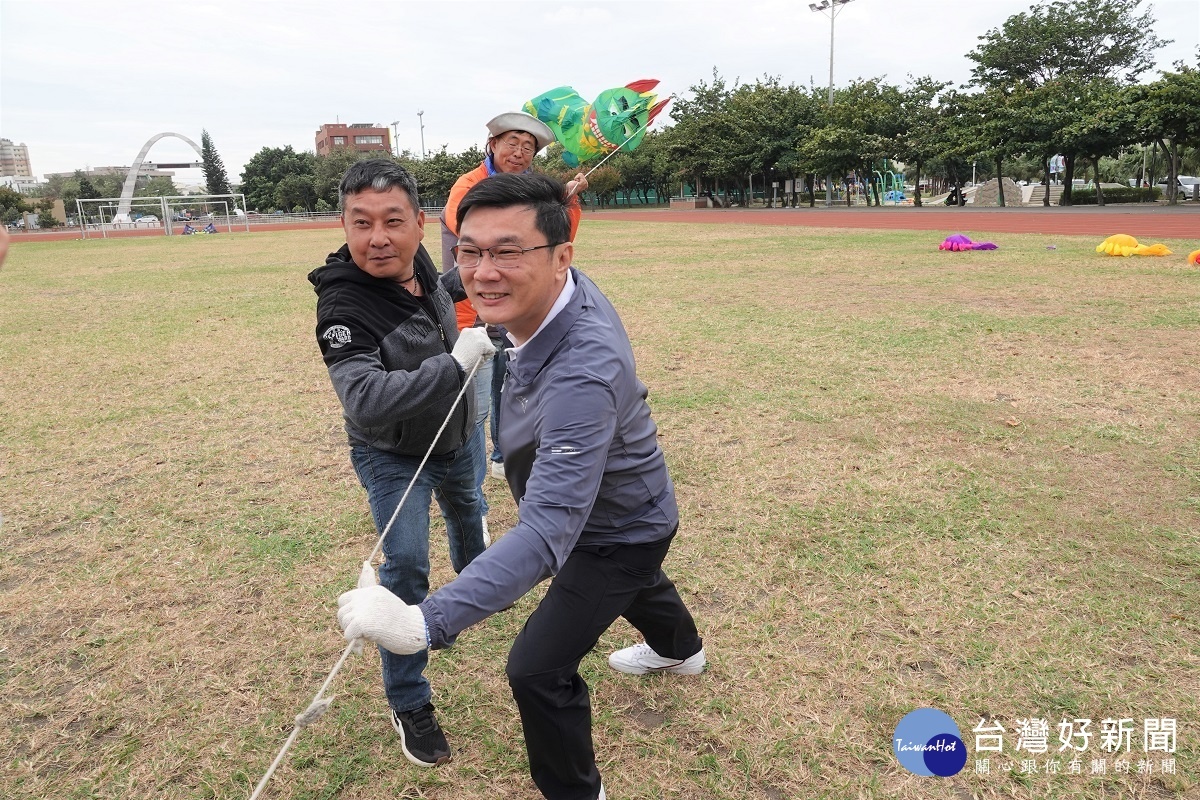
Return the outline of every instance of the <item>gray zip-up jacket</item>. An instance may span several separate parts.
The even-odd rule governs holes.
[[[345,245],[308,276],[318,296],[316,337],[334,388],[343,408],[346,432],[351,445],[364,445],[407,456],[424,456],[463,384],[465,375],[450,353],[458,336],[452,299],[440,284],[429,255],[422,245],[414,258],[414,268],[426,296],[417,299],[392,281],[374,277],[355,266]],[[433,452],[439,456],[459,448],[470,435],[475,414],[475,391],[466,391]]]
[[[518,524],[466,567],[458,577],[421,602],[432,648],[449,646],[463,629],[510,605],[540,581],[557,573],[575,547],[653,543],[671,535],[679,520],[674,491],[646,399],[648,390],[637,378],[632,348],[616,310],[591,280],[572,267],[576,290],[565,308],[510,361],[502,398],[499,426],[505,469],[519,512]]]

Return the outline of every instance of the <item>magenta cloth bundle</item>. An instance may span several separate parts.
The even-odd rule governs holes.
[[[955,234],[946,238],[939,246],[939,250],[947,250],[957,252],[971,250],[992,250],[999,249],[997,245],[991,242],[987,242],[973,243],[967,236],[960,234]]]

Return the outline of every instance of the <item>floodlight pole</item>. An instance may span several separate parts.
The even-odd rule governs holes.
[[[420,128],[420,133],[421,149],[422,159],[426,158],[423,130],[424,130],[423,119],[423,110],[418,110],[417,114],[419,118]]]
[[[834,47],[835,19],[841,8],[853,0],[822,0],[809,4],[810,11],[826,13],[830,20],[829,76],[827,99],[828,106],[832,109],[833,103],[834,77]],[[832,194],[833,175],[828,175],[826,185],[826,207],[832,207],[833,203]]]
[[[392,149],[394,156],[398,157],[400,155],[398,139],[398,130],[399,120],[391,122],[391,126],[393,131],[393,147]]]

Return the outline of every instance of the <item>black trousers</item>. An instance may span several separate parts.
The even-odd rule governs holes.
[[[547,800],[596,800],[601,786],[591,736],[591,711],[587,684],[578,673],[579,662],[596,644],[601,634],[620,616],[626,617],[658,654],[668,658],[686,659],[703,648],[695,624],[674,585],[660,568],[674,536],[646,545],[616,545],[575,548],[511,648],[506,672],[521,718],[532,778]]]

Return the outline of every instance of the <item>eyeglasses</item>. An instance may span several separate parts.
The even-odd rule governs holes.
[[[452,250],[457,266],[463,269],[475,269],[481,264],[484,252],[489,253],[494,265],[500,269],[510,269],[519,265],[524,253],[537,250],[556,247],[564,242],[560,242],[525,248],[513,245],[499,245],[483,249],[468,245],[454,246]]]
[[[534,145],[524,142],[519,138],[515,136],[511,136],[501,140],[499,142],[510,149],[515,150],[526,156],[533,154],[535,150]]]

